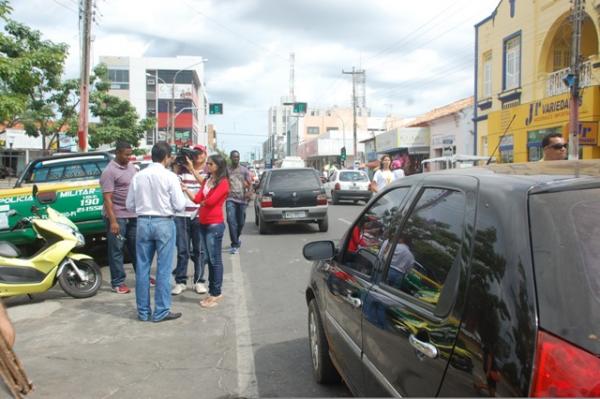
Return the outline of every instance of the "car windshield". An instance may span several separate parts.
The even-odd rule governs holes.
[[[368,178],[365,173],[357,171],[344,171],[340,173],[340,177],[339,180],[343,182],[368,182]]]
[[[305,190],[316,190],[320,189],[320,182],[313,170],[278,170],[272,172],[269,183],[269,191],[286,190],[294,190],[298,191]]]
[[[600,188],[531,195],[530,199],[531,225],[531,236],[540,314],[540,324],[543,328],[560,336],[596,354],[600,353],[600,341],[597,336],[600,330],[600,314],[597,310],[600,306],[600,246],[597,242],[600,238]]]
[[[98,178],[109,161],[103,157],[90,157],[90,159],[70,159],[52,160],[36,163],[25,178],[25,183],[39,183],[57,181],[91,179]]]

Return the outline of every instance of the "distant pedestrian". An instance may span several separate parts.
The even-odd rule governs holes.
[[[209,157],[207,163],[210,176],[204,183],[198,193],[194,196],[187,186],[182,184],[183,191],[196,203],[200,205],[199,215],[202,247],[204,252],[204,258],[208,262],[209,272],[209,296],[200,302],[201,307],[211,308],[217,305],[222,298],[223,264],[221,255],[222,249],[222,242],[225,228],[223,210],[223,206],[229,194],[229,182],[226,162],[222,156],[217,154]]]
[[[398,159],[392,162],[391,167],[394,177],[394,181],[399,179],[405,177],[405,173],[402,167],[403,167],[403,161]]]
[[[543,156],[542,161],[550,161],[563,160],[567,159],[567,144],[564,142],[562,134],[557,132],[553,132],[555,133],[550,133],[545,136],[542,141]]]
[[[176,231],[173,218],[176,213],[184,210],[186,202],[180,187],[180,183],[176,175],[167,169],[171,163],[171,148],[168,143],[162,141],[155,144],[152,148],[152,164],[137,174],[133,180],[127,198],[127,207],[130,211],[134,211],[138,214],[137,237],[137,247],[136,299],[138,318],[143,321],[151,320],[157,322],[178,319],[182,314],[171,312],[170,279],[175,248],[175,239]],[[149,278],[151,266],[155,253],[157,257],[157,277],[155,295],[155,310],[151,314]]]
[[[125,283],[126,275],[124,268],[124,249],[127,248],[134,270],[136,269],[136,234],[137,218],[135,212],[129,211],[126,207],[126,200],[131,181],[138,170],[129,161],[132,154],[132,149],[129,143],[122,141],[117,141],[116,146],[115,158],[105,168],[100,178],[100,184],[104,199],[103,215],[107,231],[107,244],[108,260],[111,277],[111,286],[113,291],[119,294],[126,294],[131,291]]]
[[[177,265],[173,273],[175,277],[175,285],[171,292],[173,296],[181,294],[187,288],[187,273],[189,260],[192,260],[194,267],[193,287],[196,293],[203,294],[207,292],[205,285],[204,272],[205,261],[202,256],[200,225],[198,216],[199,206],[187,197],[186,207],[183,212],[176,214],[175,220],[176,228]],[[192,159],[187,158],[186,165],[176,165],[176,172],[180,180],[195,196],[207,176],[206,165],[206,148],[202,145],[196,145],[193,149]]]
[[[388,185],[394,181],[396,177],[391,169],[391,165],[392,161],[390,155],[384,154],[380,160],[380,166],[378,170],[374,174],[371,186],[371,190],[374,192],[378,192],[384,189]]]
[[[245,223],[246,215],[246,210],[251,192],[252,180],[249,170],[240,164],[240,156],[239,152],[234,150],[230,154],[230,159],[231,165],[228,169],[229,180],[230,184],[230,192],[226,202],[227,221],[231,243],[230,250],[230,254],[236,254],[239,250],[241,243],[240,237]]]

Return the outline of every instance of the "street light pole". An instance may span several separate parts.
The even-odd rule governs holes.
[[[172,143],[175,144],[175,116],[176,112],[175,103],[175,89],[176,79],[178,74],[192,67],[200,64],[205,62],[207,60],[203,59],[200,61],[192,64],[186,67],[175,72],[172,83],[171,100],[171,111],[170,115],[172,115],[171,133]]]

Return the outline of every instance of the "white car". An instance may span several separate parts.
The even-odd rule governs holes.
[[[327,196],[331,199],[333,204],[338,204],[340,200],[352,200],[355,204],[360,200],[367,202],[371,199],[372,193],[369,189],[370,181],[366,172],[359,170],[343,169],[345,170],[336,170],[331,173],[327,181],[324,185]]]

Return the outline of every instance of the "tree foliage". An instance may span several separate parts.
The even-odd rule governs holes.
[[[66,44],[44,40],[40,32],[10,18],[11,8],[7,0],[0,0],[0,17],[4,24],[4,31],[0,33],[0,118],[10,127],[19,121],[25,111],[40,112],[45,115],[51,112],[47,105],[47,98],[55,91],[61,88],[62,83],[61,79],[68,49]]]
[[[119,140],[124,140],[136,147],[146,131],[152,130],[154,123],[154,119],[146,119],[140,120],[136,110],[130,102],[109,94],[110,84],[108,77],[108,71],[106,65],[100,64],[94,69],[93,86],[90,96],[90,110],[93,116],[99,120],[90,124],[89,128],[90,144],[93,147],[97,147],[102,144],[109,144]]]

